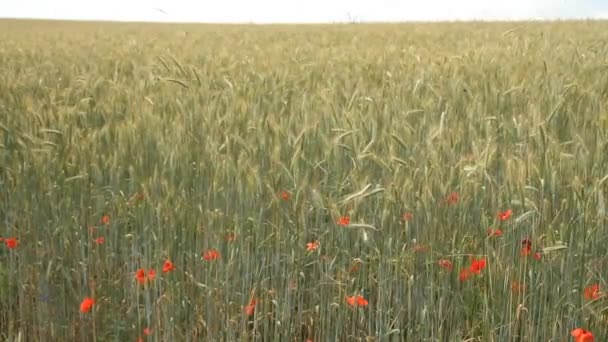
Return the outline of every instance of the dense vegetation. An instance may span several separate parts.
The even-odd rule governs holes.
[[[267,341],[567,341],[573,328],[589,329],[599,342],[608,339],[608,302],[603,292],[608,286],[607,200],[608,184],[608,22],[402,24],[396,25],[272,26],[164,25],[12,21],[0,21],[0,238],[0,339],[12,341],[229,341],[251,339]]]

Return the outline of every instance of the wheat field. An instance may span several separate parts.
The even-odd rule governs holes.
[[[273,25],[268,26],[58,22],[1,20],[0,25],[0,313],[0,341],[593,341],[608,340],[608,229],[608,21],[397,24]]]

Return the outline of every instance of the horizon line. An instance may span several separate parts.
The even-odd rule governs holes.
[[[190,24],[213,25],[337,25],[346,25],[351,24],[356,25],[375,24],[428,24],[451,23],[520,23],[543,22],[574,22],[597,21],[608,21],[607,17],[586,17],[548,18],[542,17],[520,18],[472,18],[450,19],[398,20],[377,21],[375,20],[355,20],[317,21],[303,21],[299,22],[293,21],[190,21],[156,20],[105,19],[101,18],[93,19],[59,18],[31,17],[4,17],[0,16],[0,21],[40,21],[63,22],[86,23],[123,23],[127,24],[131,23],[146,24]]]

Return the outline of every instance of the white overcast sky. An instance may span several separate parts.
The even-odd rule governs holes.
[[[94,20],[202,22],[239,22],[272,23],[374,21],[447,20],[486,19],[537,19],[608,18],[608,0],[256,0],[97,0],[0,0],[0,17],[9,18],[38,18]]]

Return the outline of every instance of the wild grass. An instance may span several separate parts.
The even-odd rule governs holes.
[[[608,96],[608,22],[406,24],[396,25],[277,26],[163,25],[0,21],[0,236],[19,240],[16,248],[0,245],[0,339],[10,341],[193,341],[534,341],[566,341],[575,326],[592,330],[598,342],[608,339],[608,303],[602,291],[607,288]],[[488,266],[470,280],[459,281],[459,273],[473,258],[486,258]],[[139,268],[156,269],[156,278],[141,286],[134,276]],[[541,260],[521,255],[523,239],[529,239]],[[585,287],[599,283],[600,297],[590,301],[583,296]],[[361,294],[370,304],[350,308],[345,297]],[[85,296],[96,300],[92,310],[84,314],[78,309]],[[204,260],[202,253],[213,248],[220,253],[218,260]],[[512,209],[513,217],[499,222],[497,212]],[[175,263],[175,271],[162,273],[165,260]],[[442,258],[454,264],[450,272],[437,264]],[[487,236],[487,228],[502,229],[503,236]],[[306,243],[319,240],[319,249],[307,252]],[[252,299],[256,299],[254,316],[245,312]],[[351,218],[348,227],[336,223],[342,215]]]

